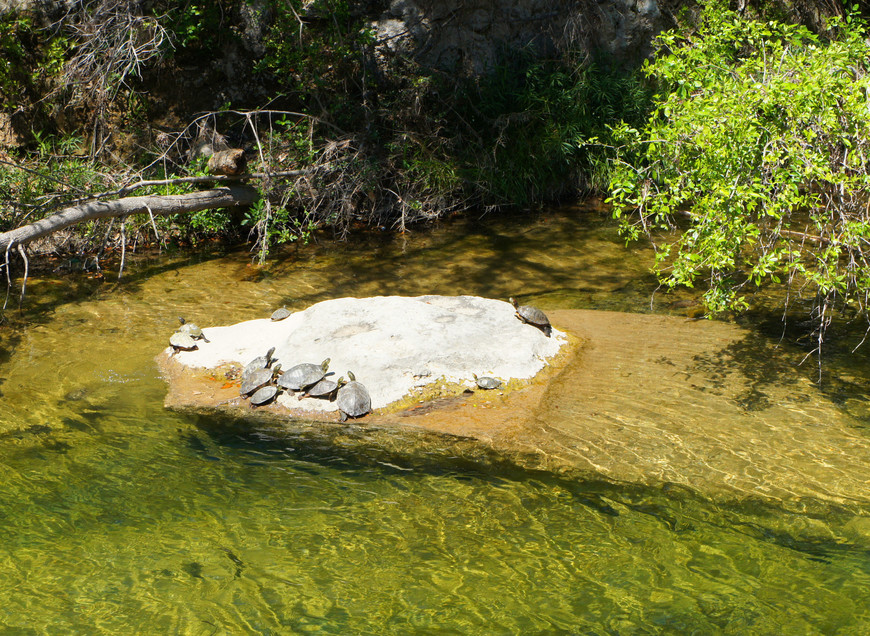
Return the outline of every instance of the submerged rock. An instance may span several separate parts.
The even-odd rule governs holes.
[[[321,302],[277,322],[265,318],[206,330],[210,343],[194,351],[177,353],[172,361],[192,370],[214,370],[228,365],[242,367],[269,348],[275,346],[274,358],[286,368],[302,363],[317,363],[326,358],[331,358],[329,378],[334,379],[351,369],[369,390],[373,409],[383,408],[431,384],[472,383],[474,374],[495,376],[505,381],[531,378],[541,371],[567,341],[565,334],[554,330],[551,338],[516,319],[514,308],[508,302],[471,296],[437,296],[344,298]],[[277,400],[287,408],[311,411],[335,411],[336,403],[311,398],[300,400],[283,392]]]
[[[741,500],[770,503],[804,514],[853,508],[865,517],[870,509],[870,487],[866,478],[870,454],[866,430],[807,378],[798,365],[804,355],[732,324],[667,316],[581,310],[547,310],[556,326],[550,339],[538,329],[518,321],[509,303],[475,298],[344,299],[322,303],[276,324],[268,319],[205,331],[214,344],[200,344],[198,351],[160,354],[159,363],[170,381],[168,406],[210,414],[219,412],[274,437],[294,441],[309,436],[343,448],[375,449],[384,456],[437,457],[492,465],[503,462],[566,477],[665,487],[672,498],[685,491],[730,502]],[[331,354],[336,379],[351,369],[370,391],[375,412],[340,428],[337,413],[294,412],[291,407],[272,404],[252,409],[238,395],[238,371],[246,362],[266,351],[274,340],[280,356],[316,363]],[[440,376],[464,378],[466,387],[474,387],[472,372],[508,381],[505,389],[463,392],[460,385],[438,395]],[[400,387],[424,386],[425,394],[384,409]],[[322,399],[290,397],[293,406],[336,407]],[[295,326],[286,332],[269,331],[289,322]],[[866,534],[866,527],[855,528],[855,536]]]

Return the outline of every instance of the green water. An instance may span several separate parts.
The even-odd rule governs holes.
[[[798,515],[761,504],[726,504],[680,489],[657,490],[591,481],[572,481],[495,466],[478,465],[433,452],[410,458],[329,440],[247,430],[234,423],[168,412],[161,406],[165,390],[153,360],[182,313],[204,326],[263,316],[282,303],[295,308],[342,295],[464,293],[501,297],[518,293],[547,307],[587,307],[649,312],[653,283],[644,273],[648,252],[624,250],[609,223],[567,210],[529,221],[452,226],[393,240],[373,239],[363,248],[326,243],[282,254],[263,271],[250,268],[247,254],[137,261],[120,286],[51,277],[31,282],[29,313],[3,333],[0,379],[0,634],[614,634],[862,634],[870,630],[870,509],[827,507],[824,515]]]

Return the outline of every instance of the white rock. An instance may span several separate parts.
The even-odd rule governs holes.
[[[263,319],[203,329],[210,343],[198,342],[199,350],[175,353],[175,360],[190,367],[213,368],[226,363],[245,364],[274,346],[276,359],[284,370],[302,362],[319,363],[330,357],[330,377],[336,379],[351,370],[370,392],[374,409],[405,397],[413,388],[435,383],[468,381],[472,374],[494,376],[503,380],[532,378],[567,341],[565,334],[555,329],[549,338],[538,329],[517,319],[513,308],[508,302],[471,296],[391,297],[344,298],[320,302],[279,322]],[[323,411],[336,409],[334,403],[312,398],[297,400],[295,396],[283,394],[278,399],[289,407]]]

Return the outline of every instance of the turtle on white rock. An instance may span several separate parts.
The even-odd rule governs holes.
[[[211,344],[193,351],[179,351],[172,359],[185,366],[212,369],[228,364],[243,366],[273,346],[275,359],[285,362],[331,358],[332,368],[351,369],[365,381],[373,409],[379,409],[410,394],[422,382],[465,382],[475,370],[486,369],[489,375],[505,381],[530,378],[537,374],[567,341],[565,334],[553,328],[550,337],[518,320],[511,305],[503,301],[472,296],[431,296],[409,297],[341,298],[321,302],[278,321],[263,318],[208,330]],[[328,400],[303,399],[281,392],[276,402],[293,410],[336,411],[336,403]]]

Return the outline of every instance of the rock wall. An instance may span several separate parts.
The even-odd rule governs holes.
[[[405,54],[423,65],[448,71],[475,74],[486,73],[505,51],[529,50],[537,55],[547,56],[570,50],[595,57],[601,63],[634,64],[650,53],[651,39],[666,25],[656,0],[523,0],[516,2],[501,0],[393,0],[385,13],[373,23],[382,51]]]
[[[355,9],[369,15],[383,53],[393,52],[408,55],[424,66],[473,74],[485,73],[505,50],[528,49],[539,55],[553,55],[568,48],[620,63],[634,63],[648,54],[652,37],[665,26],[656,0],[389,0],[386,11],[382,2],[357,2]],[[70,10],[77,4],[72,0],[0,0],[0,13],[12,10],[27,10],[51,14],[63,9]],[[268,2],[259,0],[241,7],[246,39],[260,40],[263,29],[250,34],[250,15],[266,16]],[[306,18],[329,18],[318,1],[303,2],[302,16]],[[249,42],[256,51],[258,42]]]

